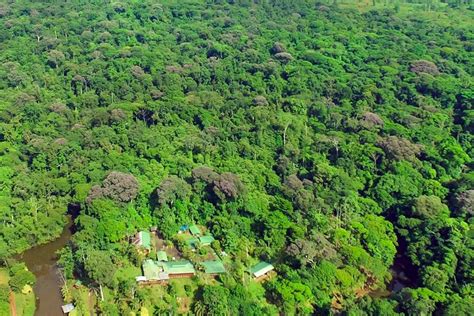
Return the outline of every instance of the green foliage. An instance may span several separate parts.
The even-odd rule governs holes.
[[[313,295],[310,288],[308,286],[298,282],[293,282],[285,280],[281,282],[277,282],[273,285],[270,285],[270,289],[274,297],[275,302],[279,302],[282,306],[283,311],[288,315],[309,315],[312,311]]]
[[[5,284],[1,284],[0,287],[0,302],[4,303],[8,303],[9,302],[10,290],[9,286]]]
[[[10,277],[8,283],[11,289],[17,292],[21,291],[26,284],[31,286],[35,283],[36,279],[32,272],[29,271],[26,266],[22,263],[17,263],[13,265],[9,269]]]
[[[204,286],[202,289],[202,307],[205,311],[204,314],[218,315],[221,316],[226,315],[230,315],[228,304],[229,290],[223,287],[219,286]],[[195,305],[195,310],[197,307]]]
[[[89,277],[93,280],[100,284],[103,284],[108,286],[112,286],[113,277],[116,269],[112,262],[108,253],[103,251],[93,250],[89,250],[86,254],[84,265]]]
[[[78,277],[91,287],[104,286],[107,300],[99,304],[102,314],[128,314],[146,305],[157,314],[182,312],[176,298],[179,287],[156,289],[136,288],[119,272],[134,266],[136,272],[144,256],[128,243],[136,231],[156,226],[164,238],[173,241],[181,225],[196,223],[207,227],[217,240],[211,247],[228,254],[229,275],[212,285],[194,284],[193,290],[185,292],[195,314],[232,314],[255,315],[333,313],[393,315],[397,310],[408,314],[450,313],[467,308],[473,281],[472,205],[473,103],[472,11],[463,3],[362,3],[302,1],[141,1],[105,3],[94,1],[45,2],[21,1],[0,4],[0,261],[4,260],[34,245],[46,242],[60,235],[68,206],[81,207],[75,222],[76,231],[68,247],[60,251],[59,265],[67,278]],[[413,265],[414,288],[403,289],[397,299],[368,299],[368,292],[385,288],[391,277],[390,269],[397,254]],[[249,281],[246,272],[256,258],[274,263],[279,276],[262,286]],[[21,268],[11,275],[16,289],[33,280]],[[181,242],[179,246],[185,256],[199,256]]]

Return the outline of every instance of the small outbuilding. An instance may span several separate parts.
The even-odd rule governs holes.
[[[157,259],[158,261],[162,261],[166,262],[168,261],[168,257],[166,252],[161,250],[157,252]]]
[[[199,237],[199,241],[202,246],[206,246],[211,245],[211,243],[215,240],[213,236],[211,235],[205,235],[207,236],[203,236]]]
[[[258,278],[265,275],[274,270],[274,266],[267,262],[262,261],[250,268],[250,273],[252,274],[254,278]]]
[[[147,250],[151,250],[151,233],[148,231],[141,231],[136,234],[135,239],[133,243],[137,245],[146,249]]]
[[[61,307],[64,314],[67,314],[71,312],[75,309],[75,306],[71,303],[64,305]]]

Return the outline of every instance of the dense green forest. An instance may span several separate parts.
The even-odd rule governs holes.
[[[60,265],[68,281],[81,280],[89,289],[103,288],[104,300],[98,300],[94,310],[105,315],[129,315],[145,307],[155,315],[183,313],[193,315],[321,315],[341,313],[347,315],[469,315],[474,305],[474,135],[474,13],[472,5],[463,1],[414,3],[378,1],[367,3],[318,2],[310,0],[120,1],[20,1],[1,1],[0,7],[0,260],[10,266],[13,255],[58,236],[66,223],[68,209],[78,211],[74,219],[76,232],[67,247],[60,251]],[[138,231],[156,226],[165,239],[172,240],[181,225],[193,222],[208,227],[218,242],[212,245],[233,258],[227,274],[209,282],[195,278],[184,288],[190,304],[184,310],[176,298],[181,290],[171,283],[158,298],[151,287],[139,287],[130,272],[139,270],[143,257],[128,240]],[[243,277],[253,259],[272,262],[277,275],[259,284]],[[397,262],[402,262],[409,280],[399,289],[392,289]],[[11,288],[17,290],[32,277],[15,275],[18,284]],[[8,289],[2,288],[2,300],[8,300]],[[81,311],[80,297],[71,297],[75,303]]]

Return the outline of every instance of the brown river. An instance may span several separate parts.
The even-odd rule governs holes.
[[[56,263],[57,257],[56,252],[67,244],[72,234],[72,221],[69,216],[68,221],[62,233],[57,239],[45,244],[36,246],[26,251],[18,257],[25,262],[28,268],[36,277],[36,283],[34,287],[34,291],[36,298],[36,309],[35,316],[60,316],[64,315],[61,309],[63,302],[60,290],[62,283]]]

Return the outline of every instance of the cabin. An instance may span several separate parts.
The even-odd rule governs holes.
[[[211,235],[205,235],[207,236],[203,236],[199,237],[199,241],[202,246],[207,246],[211,245],[211,243],[215,240],[213,236]]]
[[[207,261],[201,262],[202,267],[203,265],[204,271],[205,273],[211,275],[215,276],[216,275],[226,273],[226,270],[221,260],[211,260],[211,261]]]
[[[188,245],[194,248],[196,248],[198,244],[202,246],[210,246],[215,239],[212,235],[204,235],[206,236],[195,237],[191,238],[186,241]]]
[[[148,259],[143,262],[142,267],[144,276],[136,277],[136,281],[140,283],[142,282],[149,283],[162,283],[170,279],[175,278],[185,278],[194,276],[196,273],[194,267],[190,261],[186,260],[168,262],[166,261],[155,261]]]
[[[262,261],[257,264],[253,266],[250,270],[250,272],[255,279],[258,279],[266,275],[270,272],[274,270],[274,266],[267,262]]]
[[[138,282],[143,281],[150,282],[154,282],[165,281],[169,279],[169,275],[165,272],[161,266],[157,264],[152,260],[148,259],[143,262],[142,266],[145,280],[142,279],[144,278],[140,278],[140,281],[137,279]]]
[[[139,231],[135,236],[133,243],[134,244],[145,249],[149,251],[151,250],[151,233],[147,231]]]
[[[186,260],[180,260],[182,261],[164,262],[163,263],[163,268],[166,273],[168,273],[170,279],[171,278],[184,278],[191,277],[195,275],[196,275],[196,270],[195,270],[193,265],[190,261]]]

